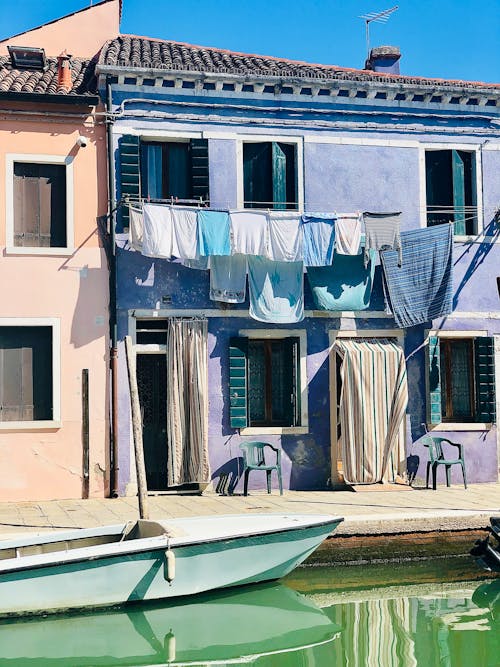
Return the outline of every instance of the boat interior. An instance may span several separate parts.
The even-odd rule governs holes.
[[[174,536],[170,530],[158,522],[148,520],[128,521],[122,531],[117,533],[76,537],[69,539],[56,539],[52,541],[32,543],[27,545],[11,546],[4,548],[0,548],[0,560],[43,554],[79,549],[107,544],[143,539],[165,535],[170,537]]]

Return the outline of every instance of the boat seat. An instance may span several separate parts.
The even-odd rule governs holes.
[[[159,522],[144,519],[140,519],[133,522],[128,522],[125,526],[123,530],[122,536],[120,541],[126,541],[130,540],[151,538],[165,535],[168,537],[179,537],[185,535],[183,530],[166,526]]]

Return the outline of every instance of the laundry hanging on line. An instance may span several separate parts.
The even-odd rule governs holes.
[[[448,223],[425,228],[401,232],[401,238],[403,262],[402,266],[398,265],[398,251],[387,250],[380,253],[383,270],[383,281],[387,310],[392,313],[398,327],[411,327],[451,313],[453,308],[453,265],[452,260],[453,238],[453,225]]]
[[[364,250],[365,266],[367,266],[369,261],[369,253],[370,249],[378,251],[392,249],[398,251],[398,266],[402,266],[402,256],[400,232],[400,212],[385,213],[363,212],[363,218],[365,229],[365,243]]]
[[[333,260],[335,243],[335,217],[330,214],[312,213],[302,215],[301,225],[303,237],[303,260],[306,267],[318,267],[331,265]]]
[[[317,310],[338,311],[360,311],[369,308],[373,284],[376,252],[370,249],[368,267],[364,263],[364,257],[360,255],[344,255],[335,253],[332,266],[311,267],[307,268],[307,277]]]
[[[280,323],[293,323],[301,321],[304,317],[303,280],[303,262],[277,262],[264,257],[256,256],[248,256],[249,297],[250,301],[249,315],[254,319],[265,322]]]

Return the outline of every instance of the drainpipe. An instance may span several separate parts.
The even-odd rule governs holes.
[[[109,276],[109,288],[110,298],[109,302],[110,314],[110,358],[111,392],[110,458],[111,478],[110,497],[118,497],[118,474],[119,470],[118,459],[118,368],[117,341],[116,298],[116,248],[115,237],[116,215],[115,180],[115,168],[112,131],[113,121],[110,116],[113,110],[111,85],[109,75],[106,80],[107,141],[108,163],[108,216],[110,227],[111,246]]]

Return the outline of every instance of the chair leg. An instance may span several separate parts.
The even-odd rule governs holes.
[[[248,479],[250,470],[248,469],[247,468],[244,472],[244,496],[247,496],[248,494]]]
[[[278,466],[277,470],[278,478],[279,485],[280,495],[283,495],[283,491],[282,474],[281,470]]]
[[[271,494],[271,470],[267,470],[266,472],[267,482],[267,493],[270,494]]]
[[[447,465],[445,466],[446,472],[446,483],[447,487],[450,487],[450,472],[451,466]]]
[[[437,465],[434,463],[432,466],[432,476],[433,486],[433,490],[436,490],[437,486]]]
[[[461,461],[461,464],[463,476],[464,485],[465,489],[467,489],[467,485],[466,476],[465,466],[463,461]]]
[[[429,486],[429,477],[431,462],[429,461],[427,462],[426,475],[426,490]]]

